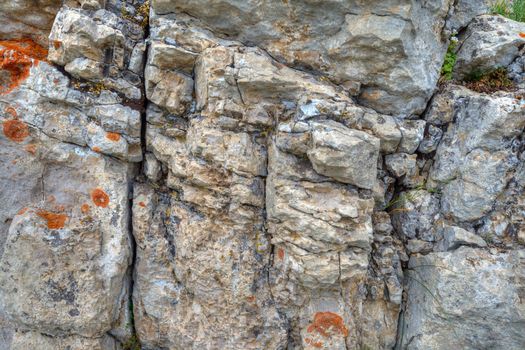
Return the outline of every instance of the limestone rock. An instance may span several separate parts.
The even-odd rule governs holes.
[[[454,69],[455,76],[462,78],[469,74],[476,72],[481,72],[500,67],[505,67],[512,63],[518,56],[520,49],[525,42],[525,38],[521,35],[525,30],[525,24],[508,19],[501,16],[496,16],[484,15],[476,18],[462,35],[466,39],[462,40],[460,48],[457,54],[457,60]]]
[[[0,28],[0,39],[19,39],[30,38],[42,45],[47,46],[47,38],[56,14],[59,10],[62,3],[60,0],[40,0],[36,1],[30,0],[21,0],[19,1],[5,1],[0,4],[0,22],[2,25]]]
[[[524,63],[522,25],[497,16],[484,15],[492,5],[489,0],[347,0],[272,1],[204,0],[19,0],[0,3],[0,276],[0,346],[1,350],[248,349],[339,349],[344,350],[525,348],[523,300],[525,223]],[[453,83],[437,82],[451,34],[459,37],[457,74],[460,78],[474,68],[506,67],[518,90],[480,94]]]
[[[458,227],[450,226],[445,226],[443,229],[443,247],[445,251],[453,250],[463,245],[471,246],[476,247],[486,247],[487,245],[485,241],[480,237],[468,231]]]
[[[459,89],[457,93],[461,98],[456,99],[453,116],[457,119],[447,131],[438,147],[434,163],[430,173],[431,179],[443,183],[443,195],[441,199],[444,212],[453,217],[458,221],[470,221],[480,218],[490,210],[496,198],[503,190],[510,179],[512,169],[519,163],[508,141],[520,134],[525,126],[525,116],[520,105],[516,103],[512,93],[503,95],[489,96]]]
[[[354,130],[350,130],[341,125],[334,123],[317,123],[313,125],[312,136],[312,146],[307,153],[309,158],[312,163],[315,170],[321,174],[331,177],[339,181],[352,184],[362,188],[369,189],[373,187],[376,180],[376,170],[380,144],[378,139],[366,133]]]
[[[525,312],[523,304],[519,302],[522,294],[524,280],[524,254],[523,250],[491,254],[483,250],[463,247],[452,252],[434,253],[412,258],[409,266],[408,305],[404,316],[405,322],[401,349],[450,349],[454,348],[475,349],[490,347],[504,347],[508,349],[522,349],[525,345],[525,340],[522,328]]]
[[[109,336],[95,339],[87,338],[83,338],[78,336],[62,337],[50,337],[34,332],[16,332],[11,346],[11,350],[25,350],[27,349],[42,350],[70,349],[71,350],[110,350],[119,349],[119,345],[114,339]]]
[[[130,244],[127,232],[127,188],[129,179],[126,165],[102,157],[94,152],[86,151],[74,146],[62,145],[48,141],[44,144],[38,143],[39,152],[33,162],[41,163],[42,171],[40,182],[45,185],[36,193],[30,191],[28,200],[23,203],[23,207],[15,208],[18,212],[11,222],[0,265],[1,275],[0,305],[11,321],[21,328],[34,330],[53,335],[81,334],[87,337],[101,336],[113,327],[125,288],[124,277],[130,262]],[[77,171],[69,170],[63,164],[71,166]]]
[[[57,15],[50,35],[49,60],[60,65],[65,66],[65,70],[77,78],[85,79],[105,85],[122,93],[128,98],[137,100],[142,98],[140,88],[142,74],[137,75],[132,70],[131,59],[135,48],[144,37],[143,29],[138,25],[128,20],[119,17],[115,14],[107,10],[89,11],[64,7]]]
[[[436,0],[424,7],[419,1],[376,1],[365,3],[358,1],[325,3],[317,1],[310,3],[268,2],[270,3],[222,1],[211,4],[203,0],[182,1],[156,0],[151,3],[157,15],[174,12],[178,14],[190,14],[193,27],[210,28],[215,33],[222,33],[233,39],[258,45],[286,64],[323,73],[336,83],[357,83],[361,85],[359,98],[364,103],[384,113],[409,114],[421,112],[437,81],[441,64],[439,58],[444,56],[446,45],[442,41],[440,31],[444,24],[451,1]]]

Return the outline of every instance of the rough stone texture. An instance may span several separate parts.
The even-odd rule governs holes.
[[[525,308],[520,301],[523,295],[523,285],[525,281],[525,255],[523,250],[499,253],[470,248],[461,248],[453,252],[441,253],[433,253],[425,256],[415,257],[410,260],[408,276],[408,302],[405,317],[402,348],[411,349],[470,349],[491,348],[522,349],[525,345],[525,337],[523,330]]]
[[[460,48],[457,54],[457,60],[454,75],[461,78],[476,71],[481,72],[500,67],[506,67],[518,57],[520,50],[525,43],[525,37],[522,35],[525,31],[525,24],[513,21],[500,16],[492,16],[486,15],[477,17],[460,38],[461,44]]]
[[[446,46],[441,33],[452,1],[434,0],[423,4],[418,1],[333,1],[289,2],[271,1],[262,3],[257,1],[219,1],[211,3],[205,0],[187,1],[154,0],[151,5],[158,15],[174,12],[191,15],[186,19],[196,25],[212,29],[226,38],[233,38],[247,44],[254,44],[263,48],[279,60],[295,67],[311,69],[326,75],[330,80],[356,91],[361,102],[385,113],[402,114],[421,113],[438,79],[440,65]],[[187,21],[183,16],[178,16],[183,21]]]
[[[18,1],[1,1],[0,8],[0,39],[20,39],[29,37],[43,45],[47,45],[48,40],[47,38],[56,14],[62,4],[62,0],[20,0]]]
[[[523,26],[497,16],[486,16],[488,1],[457,0],[319,1],[155,0],[150,3],[140,0],[67,0],[61,3],[22,0],[0,3],[0,133],[0,322],[0,350],[72,350],[301,349],[523,349],[525,254],[525,176]],[[449,37],[458,30],[460,43],[455,74],[460,76],[474,67],[506,66],[518,89],[483,95],[451,82],[436,85]]]

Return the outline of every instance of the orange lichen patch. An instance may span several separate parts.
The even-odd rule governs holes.
[[[323,343],[319,341],[320,342],[315,342],[310,338],[306,338],[305,341],[307,344],[311,345],[316,348],[322,348],[323,344]]]
[[[12,119],[16,119],[18,116],[18,115],[15,108],[14,108],[10,106],[5,109],[5,113],[9,114],[14,118]]]
[[[63,214],[55,213],[44,210],[40,210],[36,212],[36,214],[47,221],[47,227],[50,229],[59,229],[64,227],[65,221],[68,219],[67,215]]]
[[[316,332],[325,337],[328,337],[332,334],[340,334],[347,338],[349,333],[347,328],[345,326],[342,318],[338,315],[334,313],[330,312],[319,312],[314,315],[314,320],[312,324],[307,328],[308,333]]]
[[[35,144],[29,144],[25,146],[25,150],[29,153],[33,154],[34,155],[36,153],[37,147]]]
[[[92,149],[93,151],[98,153],[102,151],[101,150],[99,147],[95,146],[96,147],[92,147]]]
[[[0,45],[6,49],[18,52],[26,56],[33,58],[37,60],[42,61],[46,60],[48,54],[48,50],[44,47],[38,44],[28,37],[23,39],[11,40],[0,41]]]
[[[281,248],[279,248],[277,253],[279,260],[283,260],[285,255],[284,250]]]
[[[525,33],[521,32],[520,31],[519,35],[521,38],[525,38]]]
[[[141,201],[142,202],[140,202],[137,204],[141,207],[146,207],[146,204],[145,203]]]
[[[61,47],[62,43],[62,42],[55,40],[54,39],[53,44],[54,49],[59,49]]]
[[[89,212],[90,211],[90,207],[89,205],[85,203],[85,205],[84,203],[81,207],[81,212],[85,214]]]
[[[6,81],[0,87],[0,94],[7,94],[20,85],[23,81],[29,77],[31,67],[38,64],[38,60],[45,60],[47,56],[47,50],[30,39],[22,39],[16,40],[0,41],[0,70],[3,70],[7,72],[9,76]]]
[[[24,122],[17,120],[7,120],[3,122],[3,132],[6,137],[12,141],[17,142],[22,142],[29,134],[29,130],[28,126]]]
[[[108,206],[109,202],[109,196],[102,189],[96,188],[91,192],[91,196],[93,203],[97,206],[102,207],[104,208]]]
[[[17,215],[22,215],[27,212],[28,208],[24,208],[20,209],[17,213]]]
[[[254,295],[250,295],[252,296],[249,296],[245,299],[248,299],[246,300],[252,303],[256,301],[256,297]]]
[[[120,140],[121,136],[120,134],[111,132],[107,132],[106,134],[106,138],[109,140],[116,142],[118,142]]]

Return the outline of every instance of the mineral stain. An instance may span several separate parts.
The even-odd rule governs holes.
[[[106,134],[106,138],[111,141],[116,142],[118,142],[120,140],[121,136],[120,134],[112,132],[107,132]]]
[[[38,65],[38,62],[46,59],[48,51],[47,50],[30,39],[21,39],[19,40],[14,40],[0,41],[0,70],[7,72],[7,76],[1,81],[0,90],[0,95],[9,93],[29,77],[31,67],[34,65]]]
[[[23,122],[19,120],[7,120],[3,122],[3,132],[6,137],[10,140],[16,142],[23,142],[25,138],[29,136],[29,129],[27,125]]]
[[[347,328],[345,327],[343,319],[338,315],[334,313],[330,312],[319,312],[314,315],[314,320],[312,324],[307,329],[308,333],[316,332],[324,337],[328,337],[334,333],[342,335],[345,337],[347,337],[349,333]]]
[[[91,195],[92,200],[95,205],[99,207],[103,207],[104,208],[108,206],[110,200],[108,194],[103,191],[103,190],[99,188],[95,188],[97,189],[92,190]]]
[[[36,212],[37,215],[47,221],[47,227],[50,229],[59,229],[63,228],[68,217],[65,214],[55,213],[41,209]]]

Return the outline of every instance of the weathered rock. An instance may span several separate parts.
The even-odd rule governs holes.
[[[57,64],[64,66],[65,70],[75,77],[92,81],[101,84],[106,88],[111,88],[124,94],[127,98],[136,100],[141,99],[142,95],[140,88],[142,81],[142,72],[138,75],[132,71],[137,64],[132,59],[135,49],[144,36],[143,28],[131,21],[122,18],[107,10],[89,11],[64,7],[57,15],[50,35],[49,60]]]
[[[0,349],[82,350],[155,349],[440,349],[523,348],[524,311],[520,303],[524,277],[525,208],[524,91],[479,94],[450,83],[436,85],[449,37],[461,29],[458,68],[505,64],[519,89],[524,80],[520,24],[493,16],[479,16],[491,6],[484,0],[288,1],[176,0],[145,0],[66,0],[62,3],[20,0],[0,4],[0,139],[0,323]]]
[[[11,223],[0,265],[1,275],[0,305],[11,321],[22,329],[36,330],[53,335],[81,334],[88,337],[101,336],[113,327],[125,288],[124,277],[130,262],[130,247],[127,217],[128,206],[127,189],[129,180],[127,166],[74,146],[57,144],[45,139],[45,143],[37,143],[39,150],[33,161],[41,164],[42,172],[38,181],[43,185],[36,194],[29,189],[28,198],[18,210]]]
[[[333,122],[331,123],[317,123],[312,126],[312,145],[307,154],[315,170],[321,174],[331,177],[341,182],[353,184],[361,188],[369,189],[373,188],[376,178],[377,171],[376,170],[380,144],[378,139],[366,133],[360,131],[348,129],[341,125]]]
[[[512,149],[511,140],[519,135],[525,126],[525,114],[512,93],[501,95],[489,96],[472,92],[464,89],[458,89],[454,94],[461,97],[454,100],[454,109],[453,116],[456,122],[447,130],[437,150],[434,164],[430,172],[430,179],[443,184],[443,194],[441,200],[444,213],[458,221],[470,221],[478,219],[485,215],[492,207],[496,198],[505,188],[512,175],[512,170],[519,164],[515,153]]]
[[[525,282],[524,251],[522,250],[492,254],[483,250],[463,247],[452,252],[434,253],[423,256],[413,257],[410,262],[408,284],[408,304],[404,317],[405,323],[403,327],[401,349],[476,349],[493,347],[518,350],[525,346],[525,336],[522,331],[525,318],[525,309],[520,300],[523,294],[523,286]]]
[[[62,337],[51,337],[34,332],[16,332],[10,350],[24,350],[28,349],[41,350],[54,350],[58,349],[79,350],[113,350],[119,349],[118,343],[112,338],[108,336],[96,339],[90,338],[83,338],[78,336]]]
[[[451,2],[436,0],[425,6],[416,1],[407,2],[395,1],[365,3],[356,1],[346,2],[281,3],[275,2],[270,3],[223,1],[211,4],[205,1],[181,1],[157,0],[151,3],[156,14],[177,13],[180,21],[184,17],[180,14],[189,14],[192,20],[191,25],[210,28],[216,33],[226,34],[230,38],[260,46],[283,62],[296,67],[303,67],[326,74],[333,81],[351,86],[360,84],[360,101],[384,113],[408,114],[421,112],[435,85],[446,46],[441,39],[441,30]]]
[[[59,10],[63,2],[59,0],[40,0],[36,1],[30,0],[21,0],[19,1],[5,1],[0,4],[0,23],[3,23],[0,27],[0,39],[20,39],[29,38],[47,47],[47,38],[56,14]]]
[[[460,48],[457,54],[457,59],[454,69],[454,75],[459,78],[463,78],[469,74],[482,72],[499,67],[505,67],[512,63],[518,56],[520,49],[525,43],[525,38],[521,35],[525,30],[525,24],[508,19],[501,16],[496,16],[484,15],[476,18],[462,35]]]
[[[475,247],[486,247],[487,245],[485,241],[480,237],[468,231],[458,227],[446,225],[443,229],[443,248],[445,251],[452,250],[456,249],[463,245]]]
[[[396,177],[400,177],[407,174],[413,172],[416,166],[416,155],[409,155],[405,153],[398,153],[385,156],[385,165],[388,171],[389,171]]]

